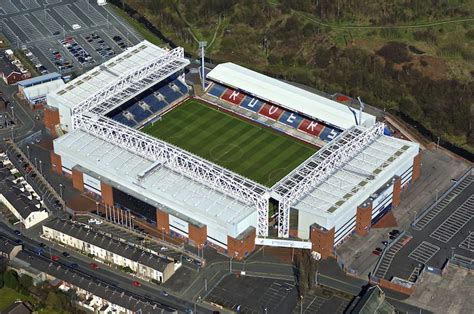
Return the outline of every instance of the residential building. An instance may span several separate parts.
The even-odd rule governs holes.
[[[176,262],[172,260],[164,258],[138,247],[113,238],[88,228],[88,226],[68,220],[55,219],[43,225],[43,236],[47,238],[76,249],[86,254],[90,254],[101,261],[125,268],[129,268],[140,277],[156,281],[161,283],[165,282],[173,275],[175,270],[181,266],[180,262]]]
[[[161,313],[163,308],[160,304],[154,303],[143,297],[131,293],[114,286],[110,286],[103,282],[94,279],[82,272],[79,272],[66,266],[52,262],[34,255],[31,255],[24,251],[18,253],[17,258],[27,265],[47,274],[47,280],[60,281],[59,288],[64,291],[73,290],[77,295],[76,303],[90,310],[101,313],[118,313],[133,314],[137,313],[146,314]]]
[[[9,49],[4,52],[4,55],[0,59],[0,67],[1,75],[6,84],[11,85],[15,84],[20,81],[27,79],[31,77],[31,73],[24,68],[22,64],[14,55],[12,50]]]
[[[18,253],[22,249],[22,245],[16,243],[4,237],[0,237],[0,256],[7,258],[8,260],[12,260]]]
[[[33,312],[32,307],[29,303],[21,301],[22,300],[17,300],[9,306],[4,310],[3,309],[2,314],[30,314]]]

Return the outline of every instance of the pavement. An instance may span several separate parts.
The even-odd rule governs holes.
[[[113,36],[121,36],[128,46],[134,45],[142,40],[141,35],[111,10],[110,5],[102,6],[97,5],[97,1],[87,0],[70,0],[52,1],[48,3],[33,1],[17,1],[3,0],[0,4],[1,9],[0,14],[2,21],[2,31],[15,49],[26,46],[50,72],[58,72],[59,70],[52,60],[51,50],[60,52],[64,59],[72,64],[73,68],[67,71],[73,71],[81,73],[107,59],[98,55],[93,45],[85,40],[85,37],[93,33],[97,34],[117,54],[123,50],[113,40]],[[93,57],[96,62],[86,66],[79,63],[59,42],[67,37],[72,37]],[[72,24],[79,24],[81,29],[73,29]]]
[[[425,266],[440,270],[442,270],[448,259],[454,256],[461,256],[474,262],[474,242],[471,250],[461,245],[470,233],[470,231],[474,231],[474,195],[474,181],[473,176],[469,176],[465,179],[467,183],[464,189],[455,190],[444,198],[440,199],[443,205],[440,211],[434,216],[430,216],[430,220],[420,228],[416,224],[408,231],[413,238],[400,249],[393,259],[384,278],[389,280],[393,277],[408,279],[413,272],[415,267]],[[459,184],[463,184],[462,180]],[[438,210],[435,206],[434,209]]]
[[[471,165],[460,159],[454,158],[443,150],[430,149],[422,150],[422,160],[421,177],[415,182],[406,187],[401,193],[401,203],[390,212],[395,216],[396,225],[385,228],[377,228],[377,225],[371,228],[368,235],[364,236],[359,236],[355,234],[343,243],[337,250],[341,262],[348,271],[361,278],[365,279],[373,271],[374,267],[380,257],[371,253],[377,247],[384,248],[382,241],[389,241],[388,233],[393,229],[404,230],[408,230],[413,220],[426,208],[442,195],[443,191],[449,188],[453,183],[452,179],[458,179],[469,169]]]

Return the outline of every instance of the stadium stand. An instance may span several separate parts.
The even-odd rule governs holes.
[[[130,127],[135,127],[139,125],[148,118],[157,114],[170,105],[174,104],[179,99],[188,94],[188,87],[178,79],[175,77],[170,77],[153,88],[125,103],[123,105],[109,113],[108,116],[114,120]]]
[[[318,137],[325,142],[329,142],[342,132],[341,130],[330,126],[322,122],[307,118],[305,118],[298,114],[284,109],[276,105],[264,101],[247,94],[241,91],[238,91],[213,82],[207,93],[212,96],[219,98],[229,103],[239,106],[257,113],[260,115],[306,133],[307,134]]]

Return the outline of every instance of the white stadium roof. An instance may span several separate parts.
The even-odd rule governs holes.
[[[71,110],[86,99],[111,83],[122,77],[127,73],[134,69],[144,66],[157,57],[166,53],[167,51],[160,48],[147,41],[143,41],[120,54],[69,82],[62,88],[48,95],[48,103],[59,103],[63,106],[67,107]],[[49,100],[50,96],[54,101]]]
[[[362,192],[368,189],[373,191],[381,186],[394,175],[394,168],[407,162],[413,164],[413,157],[418,154],[419,146],[417,143],[410,142],[382,135],[366,147],[358,154],[342,167],[332,174],[310,192],[296,202],[292,207],[310,213],[326,216],[335,214],[339,208],[345,208],[347,204],[356,199],[355,207],[365,200],[358,197]],[[354,208],[354,203],[350,205]]]
[[[182,214],[190,218],[203,223],[211,223],[217,228],[225,228],[235,225],[252,214],[257,213],[255,209],[241,202],[205,185],[162,166],[151,173],[143,182],[139,183],[137,177],[146,170],[153,166],[154,162],[139,156],[119,146],[99,138],[80,129],[76,129],[54,141],[54,151],[66,159],[99,175],[98,179],[105,178],[115,183],[115,186],[132,190],[143,197],[147,203],[152,204],[156,202],[167,208]]]
[[[208,73],[207,78],[231,87],[245,91],[257,97],[275,104],[280,105],[284,108],[300,113],[343,129],[347,129],[355,125],[355,120],[354,115],[347,106],[281,81],[248,69],[233,63],[224,63],[218,65]],[[363,112],[361,125],[368,127],[372,126],[376,121],[375,116]]]

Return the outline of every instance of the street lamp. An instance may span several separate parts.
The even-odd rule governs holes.
[[[60,188],[60,196],[62,200],[63,198],[63,186],[60,182],[59,186]]]

